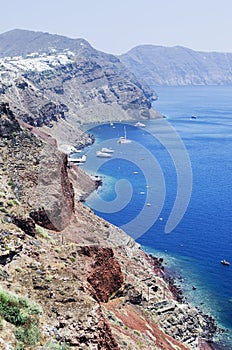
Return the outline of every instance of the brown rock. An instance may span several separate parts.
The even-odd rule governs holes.
[[[36,235],[35,225],[34,221],[30,218],[23,218],[19,216],[14,216],[13,219],[13,223],[17,226],[23,231],[27,234],[33,237]]]

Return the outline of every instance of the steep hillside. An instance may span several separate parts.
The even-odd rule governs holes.
[[[91,49],[90,44],[86,40],[82,39],[72,39],[64,36],[46,33],[47,32],[38,32],[20,29],[15,29],[4,33],[0,35],[0,57],[4,57],[25,56],[32,53],[43,53],[53,49],[62,50],[72,50],[77,53],[86,49]]]
[[[135,74],[138,79],[141,79],[150,86],[165,85],[227,85],[232,84],[232,53],[204,52],[199,52],[180,46],[168,47],[149,45],[142,45],[136,47],[119,57],[121,61],[131,72]]]
[[[99,218],[88,208],[78,201],[80,191],[91,190],[91,180],[84,177],[77,168],[67,163],[67,156],[56,150],[56,142],[37,129],[25,124],[20,126],[7,104],[0,104],[0,179],[0,337],[0,349],[11,350],[65,350],[69,349],[86,350],[117,350],[121,349],[134,350],[174,350],[201,349],[201,338],[211,339],[216,329],[214,320],[189,305],[181,301],[181,296],[176,287],[165,278],[161,260],[145,255],[134,241],[119,229]]]
[[[91,47],[89,43],[82,39],[72,39],[61,36],[23,30],[14,30],[0,35],[0,65],[1,69],[0,76],[0,100],[10,103],[12,110],[22,119],[31,125],[38,126],[46,125],[52,128],[55,123],[64,120],[69,126],[75,128],[81,123],[97,122],[114,120],[145,119],[161,116],[151,108],[151,102],[155,97],[149,88],[141,84],[135,76],[126,69],[119,59],[114,56],[98,51]]]

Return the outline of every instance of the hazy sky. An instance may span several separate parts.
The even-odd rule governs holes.
[[[0,0],[1,15],[0,28],[0,33],[16,28],[45,31],[47,32],[61,34],[75,38],[86,38],[94,47],[103,51],[117,54],[122,53],[139,44],[150,44],[170,46],[179,45],[185,46],[196,50],[232,52],[232,0]]]

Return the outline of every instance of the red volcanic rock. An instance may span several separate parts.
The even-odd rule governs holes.
[[[89,274],[87,279],[89,283],[90,283],[94,290],[94,296],[96,300],[103,302],[107,302],[113,293],[117,292],[122,285],[123,281],[123,276],[121,271],[120,264],[114,256],[113,250],[110,248],[106,248],[95,246],[86,246],[81,249],[82,254],[87,256],[93,259],[91,266],[91,270]]]

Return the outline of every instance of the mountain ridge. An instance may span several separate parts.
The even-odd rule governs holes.
[[[140,45],[133,48],[126,53],[118,56],[122,63],[133,73],[140,79],[150,86],[167,85],[228,85],[232,84],[232,53],[225,53],[213,51],[212,52],[196,51],[186,47],[178,46],[169,47],[152,45],[148,44],[149,45]]]

